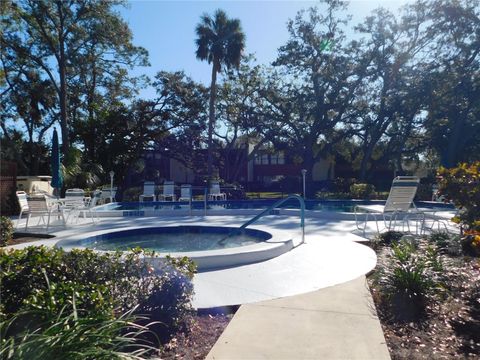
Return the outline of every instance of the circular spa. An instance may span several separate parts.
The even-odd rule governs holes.
[[[88,248],[98,251],[124,251],[139,247],[149,251],[153,251],[161,256],[166,254],[176,257],[188,256],[195,262],[200,271],[218,268],[243,265],[267,260],[280,255],[294,248],[291,238],[281,239],[271,233],[255,229],[244,229],[239,233],[238,228],[228,227],[198,226],[171,226],[169,227],[153,227],[133,228],[84,234],[59,241],[56,246],[68,250],[76,248]]]

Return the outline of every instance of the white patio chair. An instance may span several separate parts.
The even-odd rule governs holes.
[[[155,188],[155,183],[151,181],[146,181],[145,183],[144,181],[143,195],[142,193],[139,197],[139,201],[144,203],[145,199],[151,199],[151,201],[156,201]]]
[[[222,193],[220,187],[220,185],[218,181],[212,181],[210,185],[210,187],[208,196],[208,200],[226,200],[226,193]]]
[[[85,207],[85,193],[83,189],[77,188],[72,188],[66,190],[64,199],[60,199],[63,209],[68,211],[68,215],[66,221],[67,222],[71,216],[78,212],[77,210],[81,208]]]
[[[179,197],[178,201],[186,201],[191,202],[192,198],[192,186],[189,184],[182,184],[181,186],[181,190],[180,199]]]
[[[85,193],[83,189],[75,188],[71,189],[67,189],[65,193],[65,198],[64,198],[66,207],[67,206],[83,206],[85,203]]]
[[[175,186],[173,181],[165,181],[163,185],[163,193],[158,195],[158,200],[161,201],[175,201],[176,197],[174,191],[174,186]]]
[[[416,233],[423,228],[424,216],[422,212],[417,210],[413,201],[417,191],[420,180],[418,177],[402,176],[398,176],[393,180],[389,195],[386,201],[385,205],[359,205],[355,206],[355,219],[357,228],[365,233],[366,227],[370,216],[375,220],[377,233],[380,233],[379,218],[383,221],[385,230],[391,230],[396,228],[397,220],[401,220],[402,230],[406,224],[409,232],[410,232],[409,220],[413,218],[416,222]],[[360,214],[358,210],[362,210],[361,215],[365,216],[362,228],[361,223],[358,218]],[[420,226],[418,223],[419,219],[421,222]]]
[[[22,191],[16,191],[16,194],[20,209],[20,211],[18,219],[15,226],[17,229],[22,218],[22,215],[27,214],[28,214],[29,210],[29,209],[26,192]]]
[[[83,214],[83,218],[86,219],[86,216],[88,212],[90,218],[91,218],[93,224],[95,224],[95,219],[98,218],[95,209],[101,198],[102,191],[96,189],[93,193],[92,198],[88,200],[90,201],[85,202],[83,206],[82,207],[78,207],[73,210],[74,213],[76,213],[77,222],[78,222],[78,218]]]
[[[99,201],[99,203],[106,203],[107,198],[110,203],[114,201],[115,199],[117,188],[115,187],[112,188],[108,187],[109,188],[105,187],[101,189],[101,195]]]
[[[25,230],[27,230],[29,221],[31,217],[36,215],[39,217],[39,221],[37,225],[39,225],[42,220],[46,226],[46,230],[48,230],[52,216],[56,216],[61,217],[64,226],[66,223],[64,213],[64,208],[57,203],[48,203],[45,195],[28,196],[27,199],[29,210],[28,216],[26,220]],[[47,221],[45,221],[45,217],[47,217]]]

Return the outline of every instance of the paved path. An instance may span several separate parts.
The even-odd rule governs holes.
[[[241,306],[226,329],[208,355],[206,359],[273,359],[277,360],[284,359],[294,360],[307,359],[390,359],[378,318],[374,314],[374,308],[364,275],[354,280],[310,293],[251,304]]]

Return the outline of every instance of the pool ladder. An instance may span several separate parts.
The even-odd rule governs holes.
[[[265,215],[269,214],[276,208],[280,206],[291,199],[295,199],[299,201],[300,205],[300,225],[302,233],[302,238],[301,242],[297,245],[295,247],[305,243],[305,203],[304,199],[300,196],[296,195],[289,195],[287,198],[279,200],[269,207],[261,212],[257,215],[239,227],[235,232],[236,233],[240,232],[248,226],[255,222]]]

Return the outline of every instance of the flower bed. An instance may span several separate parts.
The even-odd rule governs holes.
[[[480,356],[480,263],[478,258],[463,255],[461,241],[458,237],[441,234],[435,234],[412,243],[411,239],[403,239],[390,245],[380,245],[376,247],[378,258],[377,268],[368,280],[390,352],[393,359],[447,358],[464,358]]]

